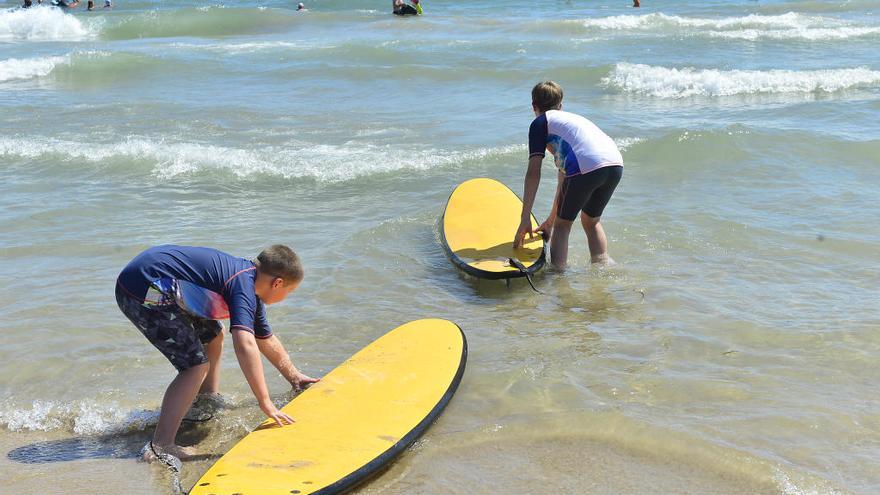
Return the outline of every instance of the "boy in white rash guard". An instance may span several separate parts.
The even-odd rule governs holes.
[[[520,247],[525,236],[543,233],[550,238],[551,264],[557,269],[564,269],[567,262],[568,240],[572,225],[579,212],[593,263],[613,264],[613,260],[607,255],[607,240],[600,222],[601,215],[622,176],[623,168],[622,156],[614,141],[589,120],[581,116],[561,110],[563,94],[562,88],[553,81],[538,83],[532,90],[532,104],[536,117],[529,129],[529,160],[525,182],[521,223],[514,238],[514,247]],[[541,166],[545,149],[553,153],[558,170],[558,184],[554,202],[549,216],[536,230],[531,230],[531,211],[540,181]]]

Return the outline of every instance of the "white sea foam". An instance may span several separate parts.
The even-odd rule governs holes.
[[[763,39],[780,40],[793,40],[797,39],[813,41],[829,40],[829,41],[880,35],[880,27],[840,27],[836,28],[800,28],[780,30],[767,30],[749,29],[730,31],[720,31],[707,33],[712,37],[732,39],[755,40]]]
[[[40,57],[28,59],[17,59],[13,58],[0,61],[0,82],[37,78],[47,76],[60,66],[75,66],[78,61],[112,56],[112,53],[104,51],[77,51],[70,54],[60,56]]]
[[[781,15],[768,16],[753,14],[747,16],[722,18],[715,19],[686,17],[656,13],[642,15],[625,15],[583,20],[583,26],[614,30],[637,29],[648,30],[655,29],[689,27],[721,29],[764,28],[793,28],[822,26],[837,20],[819,16],[806,16],[796,13],[789,13]]]
[[[679,98],[693,96],[723,96],[748,94],[831,92],[853,88],[880,87],[880,72],[863,67],[844,69],[797,71],[783,70],[756,71],[752,70],[739,70],[725,71],[710,69],[701,70],[692,68],[669,68],[639,64],[619,63],[601,82],[607,86],[627,92],[665,98]]]
[[[190,50],[207,51],[215,53],[232,54],[254,53],[257,52],[283,50],[287,51],[294,50],[314,50],[331,49],[336,45],[314,43],[316,42],[300,41],[293,42],[287,41],[267,41],[265,42],[237,42],[210,44],[176,43],[169,45],[175,48]]]
[[[0,61],[0,82],[15,80],[27,79],[46,76],[50,73],[59,65],[70,63],[70,56],[55,56],[51,57],[46,57],[27,59],[17,59],[13,58]]]
[[[74,16],[66,14],[59,9],[39,6],[26,9],[17,9],[0,11],[0,40],[5,41],[25,40],[34,41],[79,41],[94,38],[99,30],[97,24],[91,25],[85,25]]]
[[[158,411],[149,411],[137,409],[127,409],[116,403],[100,404],[88,400],[64,402],[38,400],[33,402],[30,408],[18,408],[7,405],[0,407],[0,425],[11,431],[42,431],[65,430],[81,435],[92,435],[141,430],[156,422]]]
[[[637,137],[625,137],[621,138],[614,139],[615,143],[618,147],[620,151],[625,151],[631,146],[643,141],[643,138]]]
[[[843,495],[841,491],[829,485],[828,481],[816,479],[808,479],[802,475],[797,483],[791,478],[793,477],[777,466],[773,467],[774,480],[783,495]]]
[[[131,138],[112,144],[87,143],[41,138],[0,138],[0,157],[7,156],[29,158],[52,157],[54,162],[123,163],[140,162],[152,167],[152,172],[161,179],[210,171],[221,171],[240,177],[264,175],[279,176],[287,179],[304,178],[333,182],[398,171],[420,171],[467,162],[479,161],[492,157],[525,151],[523,145],[494,148],[483,148],[466,151],[427,150],[407,151],[393,145],[382,146],[352,142],[338,145],[304,143],[287,147],[271,147],[254,150],[226,147],[207,144],[179,142],[172,143],[141,138]]]
[[[672,31],[681,36],[703,36],[746,40],[769,39],[789,40],[800,39],[813,41],[824,40],[835,40],[880,35],[880,27],[856,25],[850,22],[823,16],[812,16],[795,13],[769,16],[756,14],[740,17],[712,18],[697,18],[653,13],[644,15],[623,15],[577,21],[590,29],[621,31],[653,31],[668,32]]]

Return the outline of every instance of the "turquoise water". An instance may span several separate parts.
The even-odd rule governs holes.
[[[471,355],[463,385],[440,421],[386,473],[362,489],[366,493],[772,493],[777,494],[876,493],[880,488],[880,404],[876,398],[880,344],[878,185],[880,181],[880,1],[651,1],[634,10],[625,2],[430,2],[422,19],[391,17],[384,1],[314,1],[304,15],[287,3],[120,2],[112,11],[0,10],[0,251],[5,269],[0,272],[0,439],[1,493],[45,493],[47,475],[58,491],[164,493],[169,485],[162,471],[130,461],[148,434],[172,369],[120,314],[111,295],[115,276],[128,260],[147,246],[168,242],[209,245],[246,257],[275,242],[291,244],[306,261],[306,281],[288,301],[270,309],[271,322],[301,368],[322,375],[384,332],[410,319],[432,316],[454,319],[468,334]],[[624,178],[603,218],[616,268],[591,268],[583,235],[573,232],[570,272],[538,276],[539,296],[522,283],[477,282],[459,275],[440,250],[436,222],[453,187],[469,177],[490,176],[522,191],[532,85],[548,78],[565,87],[565,109],[587,115],[617,141],[627,162]],[[262,418],[228,348],[222,385],[237,407],[186,437],[207,452],[223,452]],[[535,212],[546,215],[553,192],[549,160]],[[211,462],[188,462],[183,477],[191,484]],[[270,372],[270,387],[280,403],[288,397],[281,378]]]

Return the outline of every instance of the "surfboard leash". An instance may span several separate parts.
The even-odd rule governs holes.
[[[182,468],[182,464],[179,458],[164,452],[159,453],[156,449],[151,439],[148,446],[153,455],[166,467],[171,471],[172,481],[172,492],[176,495],[185,495],[180,479],[180,475]]]
[[[508,259],[508,264],[513,267],[517,269],[524,275],[532,289],[536,292],[543,295],[544,293],[536,288],[531,278],[531,276],[528,272],[526,268],[518,259],[512,257]]]

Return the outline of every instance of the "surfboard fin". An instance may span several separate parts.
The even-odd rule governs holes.
[[[536,288],[531,279],[531,277],[526,268],[518,259],[512,257],[508,259],[509,265],[518,269],[526,278],[529,284],[534,291],[540,294],[544,293]]]

